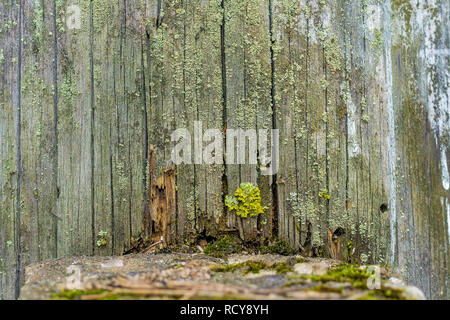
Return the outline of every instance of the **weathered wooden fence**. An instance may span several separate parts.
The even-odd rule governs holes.
[[[432,0],[128,0],[0,0],[0,297],[14,298],[23,279],[23,267],[29,263],[56,257],[122,254],[141,233],[148,181],[147,157],[153,144],[157,175],[170,166],[171,132],[178,127],[194,131],[194,121],[202,121],[205,128],[278,128],[280,132],[280,167],[275,179],[262,175],[256,165],[180,165],[176,167],[176,204],[169,221],[172,241],[193,240],[198,233],[214,236],[239,224],[235,216],[224,211],[223,195],[232,193],[242,181],[259,184],[264,204],[270,208],[259,220],[242,222],[247,237],[277,235],[305,253],[330,255],[363,263],[387,263],[397,267],[430,298],[450,298],[448,283],[450,194],[449,187],[449,2]],[[98,232],[107,231],[107,246],[97,246]],[[80,7],[80,25],[76,23],[76,10],[71,5]]]

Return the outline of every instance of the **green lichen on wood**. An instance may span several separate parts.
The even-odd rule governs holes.
[[[241,241],[235,237],[226,235],[221,237],[216,241],[212,243],[208,243],[204,249],[204,253],[211,256],[216,257],[223,257],[229,254],[240,253],[243,249]]]
[[[328,31],[326,35],[324,36],[323,43],[327,65],[330,67],[331,72],[337,72],[341,71],[342,65],[342,50],[339,44],[337,36],[329,31]]]
[[[374,33],[373,34],[373,38],[371,42],[370,43],[370,49],[378,53],[381,53],[383,48],[384,43],[383,34],[381,29],[375,29]]]

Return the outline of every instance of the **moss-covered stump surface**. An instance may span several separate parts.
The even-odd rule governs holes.
[[[371,276],[365,268],[354,265],[348,265],[332,260],[296,256],[233,254],[220,258],[216,258],[202,254],[169,253],[171,254],[140,254],[112,257],[83,257],[52,260],[34,264],[26,268],[26,282],[21,291],[21,299],[183,299],[423,299],[423,294],[419,289],[405,285],[386,268],[381,268],[381,289],[371,290],[367,288],[367,279]]]

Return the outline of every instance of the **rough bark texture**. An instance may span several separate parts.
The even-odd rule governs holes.
[[[148,192],[143,224],[143,238],[145,239],[149,238],[154,243],[161,241],[164,247],[171,243],[170,237],[171,233],[170,231],[172,223],[171,218],[176,207],[175,172],[174,165],[168,169],[162,170],[161,174],[155,181],[154,176],[154,150],[153,145],[150,145],[149,152],[149,177]]]
[[[132,239],[140,237],[149,181],[147,163],[150,143],[155,146],[155,173],[170,167],[171,133],[175,128],[187,128],[193,134],[195,120],[203,122],[203,129],[252,128],[280,128],[280,168],[273,185],[271,178],[261,175],[259,165],[180,165],[175,168],[176,202],[170,218],[170,240],[177,242],[193,240],[198,233],[215,236],[224,228],[242,228],[245,238],[270,237],[272,232],[310,255],[325,255],[361,263],[388,263],[402,270],[407,281],[420,287],[429,298],[450,298],[449,279],[450,196],[449,185],[449,2],[433,0],[260,0],[75,0],[0,0],[0,298],[8,299],[18,296],[24,266],[43,259],[81,255],[114,255],[129,250]],[[241,221],[224,211],[223,196],[233,192],[241,181],[259,184],[264,205],[271,207],[260,219]],[[68,5],[81,7],[81,29],[69,29],[66,24]],[[108,245],[97,247],[98,232],[107,231]]]

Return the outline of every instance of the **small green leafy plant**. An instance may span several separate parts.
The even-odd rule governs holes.
[[[231,212],[233,212],[238,216],[242,218],[253,217],[257,216],[263,213],[268,208],[262,206],[261,203],[260,189],[256,186],[251,183],[241,183],[239,188],[234,192],[234,196],[227,195],[225,199],[225,204]]]
[[[104,231],[100,231],[98,234],[97,245],[98,247],[102,247],[107,245],[107,240],[106,240],[108,233],[109,232]]]
[[[328,194],[328,190],[326,189],[324,189],[319,192],[319,197],[324,199],[328,200],[332,197]]]

